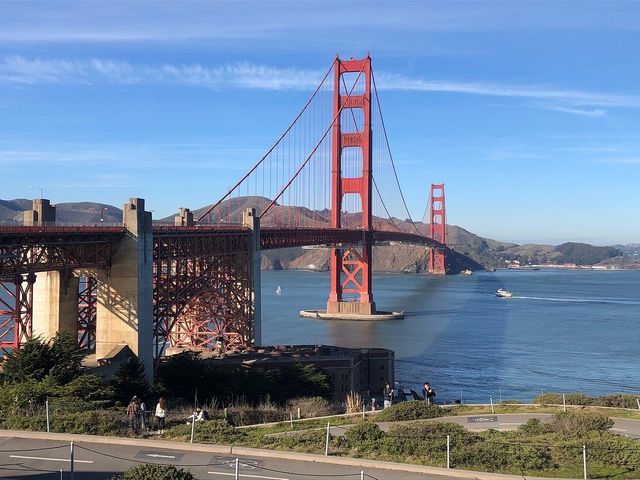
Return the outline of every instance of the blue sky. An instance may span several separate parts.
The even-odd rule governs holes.
[[[183,206],[195,208],[212,202],[265,152],[306,100],[337,53],[344,57],[372,55],[390,141],[412,215],[422,216],[430,182],[446,184],[448,220],[480,235],[516,242],[558,243],[570,240],[601,244],[640,242],[640,59],[640,2],[453,2],[261,2],[132,3],[128,2],[0,2],[0,199],[39,196],[39,187],[54,202],[90,200],[120,205],[130,196],[143,196],[159,218]]]

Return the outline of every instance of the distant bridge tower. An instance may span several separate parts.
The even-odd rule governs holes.
[[[440,184],[431,184],[430,199],[430,238],[446,245],[446,216],[444,183]],[[446,274],[445,261],[445,252],[430,248],[429,273],[442,275]]]
[[[372,250],[372,145],[371,114],[371,57],[358,60],[343,60],[336,58],[334,65],[334,87],[333,118],[337,118],[333,126],[332,139],[331,198],[331,228],[341,228],[341,217],[343,197],[348,194],[357,194],[360,198],[362,209],[363,244],[361,249],[351,248],[342,249],[334,248],[331,252],[331,284],[327,310],[328,314],[354,314],[367,315],[376,313],[371,284]],[[353,147],[360,149],[362,161],[360,176],[353,178],[344,178],[342,173],[343,149]],[[363,129],[356,132],[343,132],[341,122],[343,112],[349,121],[348,113],[344,113],[349,109],[362,111],[363,119]],[[343,74],[359,75],[357,92],[341,94],[340,85],[346,85]],[[359,295],[359,302],[343,302],[343,293],[354,293]],[[358,87],[365,84],[362,93]]]

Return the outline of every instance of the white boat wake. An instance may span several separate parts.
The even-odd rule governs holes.
[[[602,299],[594,298],[581,298],[577,297],[571,298],[572,297],[564,298],[545,297],[525,296],[515,296],[514,294],[513,299],[523,299],[554,302],[577,303],[597,303],[612,304],[634,306],[640,306],[640,301],[628,300],[621,300],[601,298]]]

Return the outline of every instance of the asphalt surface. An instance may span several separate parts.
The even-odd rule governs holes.
[[[190,471],[196,478],[201,480],[234,479],[236,458],[232,456],[184,450],[172,450],[163,446],[132,446],[99,444],[79,441],[75,446],[74,458],[75,474],[72,480],[109,480],[115,475],[123,472],[136,465],[145,463],[172,464]],[[43,480],[71,479],[70,468],[70,444],[59,440],[48,440],[0,437],[0,479]],[[361,469],[355,466],[347,466],[277,458],[278,453],[274,451],[274,457],[257,457],[243,456],[239,458],[239,479],[244,480],[284,480],[333,479],[356,480],[361,478]],[[492,429],[501,430],[513,430],[534,417],[546,422],[553,417],[549,414],[488,414],[471,416],[445,417],[429,420],[435,422],[453,422],[463,425],[473,431]],[[363,478],[371,480],[424,480],[451,479],[455,477],[381,469],[365,468]],[[615,423],[611,431],[618,434],[640,439],[640,420],[614,418]],[[348,426],[332,428],[332,435],[344,434]],[[384,431],[393,424],[384,422],[379,424]],[[393,422],[397,425],[405,422]]]
[[[198,479],[214,480],[235,479],[235,457],[197,452],[190,452],[157,448],[77,443],[74,452],[75,480],[106,480],[140,463],[172,464],[190,471]],[[0,438],[0,479],[43,480],[71,479],[70,468],[70,444],[54,440],[38,440],[15,438]],[[277,458],[259,458],[241,457],[239,461],[239,479],[244,480],[288,480],[329,479],[356,480],[362,478],[358,467],[285,460]],[[449,479],[454,478],[387,470],[366,469],[364,478],[370,480],[388,480]]]
[[[529,420],[534,418],[543,422],[550,421],[554,415],[548,414],[525,413],[523,414],[491,414],[464,416],[457,416],[443,417],[427,420],[430,422],[443,422],[460,424],[471,431],[482,431],[490,429],[501,431],[515,430]],[[640,439],[640,420],[636,420],[619,418],[613,418],[615,424],[610,430],[614,433]],[[378,424],[383,431],[387,431],[393,425],[399,425],[412,422],[379,422]],[[331,430],[333,435],[343,435],[351,426],[347,425],[342,427],[334,426]]]

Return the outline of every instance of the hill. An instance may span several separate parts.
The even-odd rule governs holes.
[[[88,202],[72,202],[70,203],[62,203],[56,204],[56,223],[63,225],[95,225],[100,224],[101,212],[103,216],[104,224],[122,224],[122,210],[114,206],[100,203]],[[7,224],[20,223],[22,220],[22,212],[32,208],[32,201],[25,199],[15,199],[11,200],[0,200],[0,224]]]

